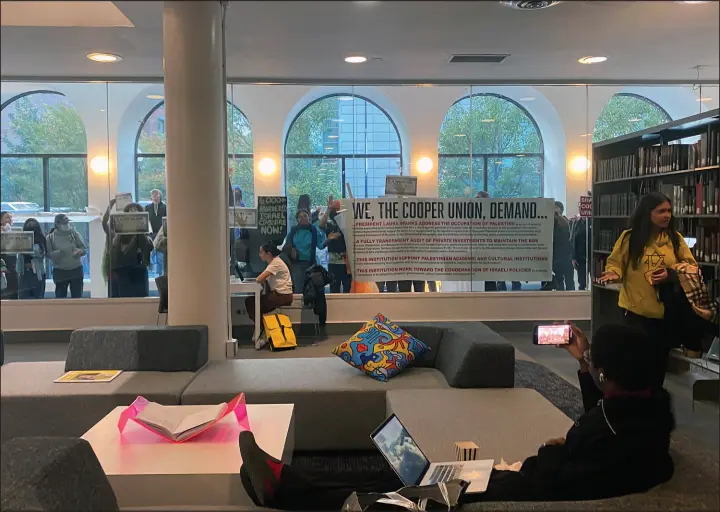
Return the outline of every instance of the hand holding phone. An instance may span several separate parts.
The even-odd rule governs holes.
[[[533,340],[533,344],[538,345],[566,345],[570,344],[572,331],[570,325],[564,324],[560,324],[556,325],[544,325],[536,326],[534,330]]]

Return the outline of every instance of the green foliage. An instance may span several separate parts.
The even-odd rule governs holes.
[[[651,101],[636,95],[622,94],[615,94],[601,112],[596,122],[593,137],[593,142],[599,142],[639,131],[671,121],[667,113]]]
[[[439,157],[439,197],[474,197],[477,191],[483,189],[483,174],[484,158],[487,154],[488,178],[487,189],[493,197],[535,197],[540,195],[540,158],[520,156],[526,153],[542,153],[542,143],[536,126],[524,111],[512,102],[494,95],[474,95],[458,102],[449,109],[442,126],[438,145]]]
[[[57,95],[32,94],[19,99],[8,106],[7,125],[3,127],[2,142],[4,154],[16,154],[39,155],[53,153],[87,153],[87,142],[83,122],[76,110],[63,98]],[[88,202],[87,181],[87,158],[49,158],[49,205],[43,205],[43,167],[42,158],[10,158],[2,157],[2,201],[26,201],[35,202],[47,208],[56,207],[70,208],[74,211],[82,211]]]
[[[160,106],[155,110],[141,130],[138,140],[137,177],[137,200],[150,200],[152,189],[159,189],[166,197],[165,168],[165,157],[143,157],[142,154],[165,154],[165,133],[158,130],[158,120],[165,118],[164,106]],[[228,154],[253,154],[253,144],[250,123],[237,107],[228,102],[227,107],[228,143]],[[240,186],[243,191],[244,202],[250,207],[254,201],[254,171],[252,158],[230,158],[229,167],[232,184]]]
[[[305,159],[285,158],[286,194],[288,201],[289,225],[293,225],[299,196],[307,193],[310,197],[313,205],[326,205],[329,194],[339,199],[342,195],[341,172],[341,161],[331,155],[324,156],[324,135],[333,119],[338,119],[339,110],[337,97],[328,97],[315,102],[305,109],[295,120],[288,132],[285,149],[285,155],[301,154],[318,156],[317,158]]]

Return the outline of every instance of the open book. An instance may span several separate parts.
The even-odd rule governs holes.
[[[161,435],[176,442],[182,441],[200,431],[210,424],[220,419],[225,414],[227,403],[222,403],[217,405],[199,406],[164,406],[150,401],[133,419]]]

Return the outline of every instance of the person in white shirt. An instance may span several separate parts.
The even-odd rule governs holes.
[[[293,300],[293,287],[289,269],[280,256],[280,250],[273,243],[266,243],[260,248],[259,253],[261,259],[267,263],[267,267],[257,278],[257,282],[261,284],[267,283],[266,292],[260,298],[260,314],[261,316],[280,307],[291,305]],[[254,297],[248,297],[245,302],[247,314],[254,323],[256,317]]]

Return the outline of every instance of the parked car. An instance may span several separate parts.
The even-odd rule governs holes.
[[[2,211],[7,211],[13,213],[36,213],[42,211],[42,208],[37,203],[29,202],[2,202],[1,205]]]

